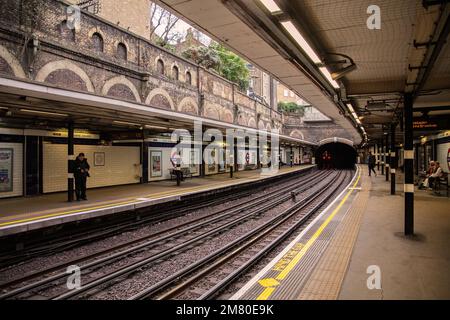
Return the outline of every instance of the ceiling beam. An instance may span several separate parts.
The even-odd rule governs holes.
[[[432,47],[432,49],[428,49],[425,58],[422,63],[416,82],[418,83],[413,92],[414,99],[417,99],[426,83],[429,77],[437,59],[439,56],[450,32],[450,4],[443,4],[442,11],[436,26],[436,31],[430,42],[437,42]]]

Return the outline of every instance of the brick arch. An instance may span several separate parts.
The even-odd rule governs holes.
[[[265,121],[259,120],[258,125],[258,129],[264,130],[266,128],[264,122]]]
[[[220,120],[220,107],[218,108],[217,106],[213,105],[208,105],[207,107],[206,105],[204,112],[204,116],[210,118],[218,120]]]
[[[35,78],[36,81],[45,82],[50,74],[62,70],[68,70],[76,74],[84,83],[88,92],[94,92],[94,87],[89,77],[84,70],[79,67],[73,63],[67,60],[59,60],[57,61],[53,61],[48,63],[41,68],[38,72]]]
[[[248,119],[247,126],[252,128],[256,128],[256,122],[254,118],[252,117],[251,117]]]
[[[220,120],[225,122],[232,123],[233,123],[234,116],[230,110],[224,108],[221,112],[220,115]]]
[[[102,95],[108,95],[108,93],[110,93],[111,88],[118,85],[122,85],[129,89],[134,97],[135,101],[139,102],[140,104],[141,100],[141,99],[138,91],[133,83],[124,76],[116,76],[106,81],[102,89]]]
[[[299,130],[296,129],[294,130],[290,133],[290,137],[298,138],[300,139],[304,139],[304,137],[303,133]]]
[[[181,112],[188,113],[196,115],[198,115],[198,106],[196,102],[193,98],[189,97],[186,97],[182,99],[178,106],[178,111]]]
[[[271,124],[269,123],[267,123],[266,127],[265,127],[268,132],[271,132],[272,128]]]
[[[243,126],[247,126],[247,122],[246,117],[244,113],[240,113],[238,116],[238,121],[237,119],[238,124]]]
[[[155,88],[150,92],[145,101],[145,104],[147,104],[151,105],[153,103],[151,103],[154,98],[159,99],[160,99],[163,103],[165,99],[167,103],[167,105],[161,107],[168,109],[175,110],[175,106],[173,101],[168,92],[163,89],[159,88]]]
[[[163,64],[163,67],[164,75],[166,75],[168,74],[167,67],[167,61],[164,60],[162,56],[158,55],[154,60],[154,69],[155,73],[158,73],[158,61],[161,60]],[[169,73],[170,75],[170,72]]]
[[[15,77],[22,78],[26,78],[25,72],[24,71],[20,63],[14,55],[7,49],[4,46],[0,45],[0,58],[1,58],[5,61],[7,65],[12,71]]]

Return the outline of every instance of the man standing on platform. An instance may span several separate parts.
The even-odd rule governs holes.
[[[86,187],[87,177],[90,177],[89,173],[90,167],[85,157],[84,153],[80,153],[74,162],[74,172],[76,197],[77,201],[83,200],[87,200],[86,193]]]
[[[376,177],[377,175],[377,174],[375,170],[374,171],[375,165],[375,161],[376,163],[375,156],[369,151],[368,159],[369,175],[370,177],[371,175],[372,170]]]

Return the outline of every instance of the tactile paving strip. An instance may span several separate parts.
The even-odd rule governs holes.
[[[338,298],[339,292],[345,275],[359,230],[363,214],[366,208],[369,196],[370,184],[370,179],[362,178],[362,190],[354,200],[351,208],[337,229],[334,236],[319,262],[296,298],[302,300],[313,300],[317,299],[324,300],[334,300]]]

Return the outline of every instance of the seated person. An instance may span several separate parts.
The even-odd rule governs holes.
[[[441,178],[443,174],[442,167],[441,169],[440,164],[439,162],[435,162],[435,169],[434,173],[433,173],[428,177],[428,181],[430,189],[432,189],[432,187],[437,179]]]
[[[431,160],[429,164],[429,166],[427,170],[424,174],[420,176],[423,180],[424,179],[419,185],[419,189],[429,188],[429,179],[428,179],[435,171],[435,161]]]

